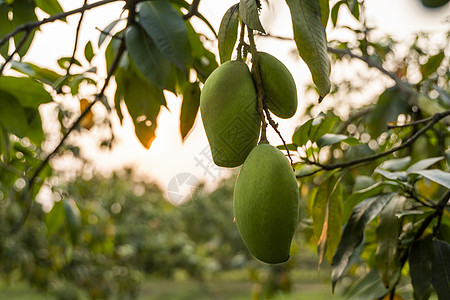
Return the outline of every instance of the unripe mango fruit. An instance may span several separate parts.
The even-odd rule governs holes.
[[[256,146],[250,153],[243,165],[236,181],[233,200],[233,207],[236,224],[244,244],[257,259],[269,264],[283,263],[288,260],[291,244],[298,220],[299,191],[296,178],[290,164],[281,151],[267,143],[263,143]]]
[[[251,74],[246,64],[241,60],[228,61],[213,71],[206,81],[201,92],[200,101],[200,110],[203,123],[210,146],[213,159],[216,165],[224,167],[236,167],[242,164],[252,149],[256,146],[259,136],[261,123],[257,108],[256,91]]]
[[[293,77],[285,65],[275,57],[265,52],[258,52],[258,63],[261,79],[267,102],[267,107],[272,113],[281,118],[291,118],[295,113],[297,109],[297,92],[295,83]],[[255,67],[252,71],[255,77]]]

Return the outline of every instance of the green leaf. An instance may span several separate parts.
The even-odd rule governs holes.
[[[43,142],[45,137],[44,134],[42,127],[42,124],[41,117],[38,109],[30,108],[25,107],[24,109],[26,118],[28,123],[28,129],[26,135],[29,139],[30,141],[39,146]]]
[[[372,268],[370,272],[366,274],[355,282],[348,290],[345,295],[345,299],[359,300],[380,299],[390,291],[384,287],[381,281],[377,268]],[[395,274],[397,278],[400,273]]]
[[[321,97],[325,97],[329,92],[331,86],[329,77],[331,68],[330,60],[327,53],[327,41],[325,29],[321,22],[321,17],[319,0],[286,0],[289,7],[293,23],[294,37],[295,42],[300,55],[310,69],[314,83],[317,87]]]
[[[200,88],[197,81],[194,83],[187,83],[183,91],[183,100],[181,108],[180,119],[180,130],[183,141],[184,140],[193,126],[198,112],[200,100]]]
[[[361,242],[363,238],[365,228],[369,222],[377,216],[383,208],[397,193],[390,193],[388,194],[381,194],[367,199],[357,205],[354,209],[347,224],[344,229],[341,240],[333,257],[332,270],[332,283],[333,289],[339,279],[343,276],[345,271],[347,270],[350,258],[355,249]]]
[[[328,116],[325,115],[315,118],[310,129],[309,135],[312,142],[315,142],[325,134],[331,131],[336,122],[341,119],[337,116]]]
[[[329,0],[319,0],[320,7],[321,13],[321,19],[322,25],[326,28],[328,21],[329,15],[330,13]]]
[[[296,151],[297,149],[297,145],[293,144],[286,144],[286,145],[288,149],[288,150],[292,151]],[[277,148],[281,150],[286,150],[286,147],[283,145],[278,145]]]
[[[148,80],[162,89],[166,89],[175,92],[175,80],[174,66],[156,46],[151,39],[139,25],[131,26],[126,30],[126,44],[131,58],[140,71],[143,73]]]
[[[8,20],[9,7],[6,3],[2,3],[1,5],[0,3],[0,37],[3,37],[12,31],[14,28],[13,24]],[[9,42],[8,40],[4,45],[0,47],[0,55],[4,57],[5,58],[8,56]]]
[[[27,133],[28,129],[28,124],[24,109],[23,108],[17,98],[13,95],[4,90],[0,90],[0,124],[4,127],[10,132],[14,134],[19,137],[25,137]],[[6,77],[2,77],[1,82]]]
[[[401,230],[402,221],[395,215],[402,211],[405,204],[406,198],[399,195],[400,196],[393,197],[386,205],[380,213],[380,220],[376,229],[377,243],[377,250],[375,256],[375,262],[381,277],[381,279],[386,288],[388,288],[392,278],[399,268],[400,264],[398,253],[398,246],[399,242],[398,238]]]
[[[410,252],[408,257],[409,261],[409,268],[412,286],[413,286],[415,298],[419,300],[424,300],[428,299],[431,292],[432,270],[432,266],[434,258],[434,251],[432,237],[431,235],[428,235],[422,239],[416,241],[411,245]]]
[[[45,68],[42,68],[30,63],[12,60],[11,63],[11,68],[41,82],[55,87],[54,84],[63,76],[53,71]]]
[[[31,78],[23,77],[16,77],[2,76],[0,82],[0,91],[3,91],[9,93],[19,100],[22,106],[27,107],[33,108],[37,108],[40,104],[45,103],[52,101],[52,98],[47,91],[43,88],[42,84],[37,82]]]
[[[399,181],[406,182],[408,178],[407,175],[406,171],[393,172],[385,171],[380,169],[376,169],[375,172],[379,174],[388,179],[393,180]]]
[[[33,0],[24,0],[20,1],[15,1],[12,5],[13,16],[12,25],[14,29],[21,25],[30,22],[37,21],[37,19],[34,11],[35,9],[35,4]],[[36,33],[36,29],[31,31],[26,40],[18,52],[19,56],[22,57],[27,53]],[[26,34],[25,31],[17,34],[13,38],[16,49],[21,43]]]
[[[444,156],[439,156],[441,157],[436,157],[424,159],[414,164],[407,169],[407,172],[411,173],[413,172],[422,170],[426,169],[430,167],[436,163],[444,159]]]
[[[403,169],[408,165],[409,165],[411,161],[411,157],[409,156],[408,156],[401,158],[397,159],[393,159],[387,160],[382,163],[378,166],[378,168],[389,171],[398,171]]]
[[[183,19],[167,0],[155,0],[153,1],[140,2],[137,7],[138,7],[139,23],[154,42],[154,43],[167,58],[171,61],[181,70],[187,74],[189,67],[192,63],[192,59],[190,45],[187,31],[185,23]]]
[[[52,235],[56,233],[63,225],[66,218],[65,216],[65,212],[64,203],[61,201],[57,202],[55,202],[51,210],[46,214],[45,219],[45,224],[47,228],[47,233],[48,235]]]
[[[331,11],[331,19],[334,27],[336,27],[337,23],[339,9],[341,5],[345,3],[345,1],[343,0],[338,2],[337,2],[333,7]]]
[[[56,0],[34,0],[35,3],[37,7],[38,7],[45,12],[50,15],[54,15],[60,13],[64,12],[63,11],[58,1]]]
[[[72,62],[72,57],[63,57],[59,59],[58,60],[57,62],[61,69],[67,69],[69,67],[71,60]],[[73,58],[73,64],[81,67],[82,66],[80,62],[77,59]]]
[[[336,144],[342,142],[346,143],[350,145],[355,145],[360,144],[359,140],[353,137],[350,137],[346,135],[338,134],[327,133],[320,137],[317,141],[317,145],[321,148],[325,146]]]
[[[353,186],[352,193],[354,193],[360,190],[365,189],[375,184],[376,182],[374,179],[368,176],[362,175],[360,175],[356,177],[355,182]]]
[[[417,171],[409,172],[409,174],[418,174],[447,188],[450,189],[450,173],[437,169],[433,169],[429,170],[421,170]]]
[[[239,4],[235,4],[229,8],[222,19],[219,29],[218,36],[218,47],[220,59],[221,64],[231,59],[232,54],[234,47],[236,43],[238,30],[239,20]]]
[[[388,123],[396,121],[399,114],[403,113],[409,109],[408,101],[409,95],[396,86],[394,86],[385,90],[379,97],[377,103],[375,107],[372,111],[368,118],[368,130],[370,135],[374,138],[379,136],[383,132],[387,131],[387,127]]]
[[[347,6],[349,9],[352,15],[358,20],[359,20],[359,14],[360,16],[359,8],[359,4],[357,0],[347,0],[346,2]]]
[[[261,31],[259,32],[265,33],[265,31],[260,21],[259,16],[256,0],[240,0],[239,7],[239,12],[241,20],[251,29]]]
[[[76,245],[78,241],[79,235],[81,231],[82,225],[81,219],[81,215],[80,211],[75,202],[73,199],[68,200],[64,201],[64,207],[66,219],[66,224],[69,232],[70,238],[71,241],[73,245]]]
[[[439,52],[439,53],[435,55],[430,57],[426,63],[420,66],[420,70],[422,75],[423,80],[427,79],[429,76],[436,72],[439,67],[444,59],[446,57],[445,56],[444,52]]]
[[[98,45],[99,49],[105,40],[110,34],[113,29],[122,19],[119,19],[112,22],[103,29],[99,36]]]
[[[295,131],[292,138],[293,143],[300,147],[306,144],[309,139],[309,132],[314,119],[310,119],[303,124],[297,129]]]
[[[432,268],[432,284],[437,294],[439,299],[447,299],[450,294],[450,244],[442,240],[436,239],[433,241],[434,251],[434,258]]]
[[[91,41],[87,41],[89,42],[85,45],[84,52],[86,60],[90,63],[92,59],[94,56],[93,47]]]

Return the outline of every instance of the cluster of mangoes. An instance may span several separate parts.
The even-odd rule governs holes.
[[[281,263],[288,260],[292,240],[298,221],[298,209],[299,193],[296,178],[289,162],[281,151],[270,145],[263,138],[258,145],[261,127],[261,115],[258,110],[256,85],[255,78],[259,78],[259,82],[262,86],[264,107],[280,118],[290,118],[295,114],[297,107],[297,93],[295,83],[288,69],[276,58],[268,53],[257,52],[257,69],[254,64],[251,72],[246,63],[240,59],[225,62],[214,71],[205,82],[200,99],[200,109],[203,123],[211,149],[213,159],[216,165],[224,167],[233,167],[242,166],[236,182],[233,201],[235,220],[242,239],[249,250],[257,259],[270,264]]]

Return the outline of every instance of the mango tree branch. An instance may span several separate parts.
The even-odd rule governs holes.
[[[193,0],[192,4],[190,6],[188,13],[183,16],[183,19],[186,20],[187,20],[194,16],[198,14],[198,8],[200,1],[201,0]]]
[[[85,11],[82,11],[81,14],[80,18],[77,25],[75,38],[73,51],[69,65],[67,68],[66,72],[66,76],[69,76],[70,74],[70,70],[72,66],[75,61],[75,56],[77,49],[78,42],[81,26]],[[84,0],[84,2],[83,6],[86,6],[87,2],[87,0]]]

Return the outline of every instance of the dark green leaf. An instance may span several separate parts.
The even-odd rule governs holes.
[[[329,15],[330,13],[329,0],[319,0],[320,7],[321,13],[321,19],[322,25],[326,28],[328,21]]]
[[[38,7],[45,12],[50,15],[54,15],[60,13],[64,12],[63,11],[58,1],[56,0],[34,0],[35,3],[37,7]]]
[[[13,16],[12,25],[15,28],[23,24],[37,20],[34,10],[35,10],[35,4],[33,0],[24,0],[20,1],[15,1],[12,5]],[[19,56],[22,57],[28,52],[30,46],[35,35],[36,29],[31,31],[29,35],[18,52]],[[14,38],[15,47],[18,48],[18,47],[26,36],[26,32],[22,32],[15,35]]]
[[[422,170],[410,172],[408,173],[412,174],[418,174],[447,188],[450,189],[450,173],[437,169],[433,169],[429,170]]]
[[[309,139],[309,132],[314,119],[310,119],[303,124],[297,129],[295,131],[292,138],[293,143],[300,147],[306,144]]]
[[[327,52],[327,41],[325,29],[321,22],[321,16],[319,0],[286,0],[290,10],[293,24],[294,38],[300,55],[310,69],[314,83],[317,87],[321,97],[325,97],[329,92],[331,86],[329,77],[331,68],[330,61]]]
[[[434,251],[432,237],[431,235],[428,235],[422,239],[415,242],[411,245],[410,252],[408,257],[409,261],[410,272],[411,282],[414,289],[414,294],[418,300],[425,300],[429,297],[431,290],[432,270],[432,266],[434,258]]]
[[[66,224],[69,232],[70,238],[71,241],[73,245],[77,244],[79,236],[82,226],[81,217],[81,213],[74,200],[71,199],[69,200],[64,201],[64,207],[66,219]]]
[[[342,1],[337,2],[333,7],[331,11],[331,19],[334,27],[336,26],[337,22],[339,9],[342,4],[346,2],[342,0]]]
[[[353,284],[345,294],[346,299],[359,300],[380,299],[390,291],[384,287],[381,281],[377,268],[372,268],[371,271],[362,277]],[[399,272],[395,275],[398,279]]]
[[[151,39],[139,25],[129,27],[126,32],[126,45],[131,57],[135,64],[148,80],[162,89],[166,89],[175,92],[175,79],[174,66],[156,46]]]
[[[69,66],[72,60],[72,57],[63,57],[59,59],[58,58],[57,64],[63,69],[67,69]],[[73,58],[73,62],[72,63],[81,67],[82,66],[80,62],[77,59]]]
[[[256,0],[240,0],[239,7],[239,12],[241,20],[251,29],[261,31],[259,32],[265,33],[265,31],[260,21],[259,16]]]
[[[55,87],[55,83],[63,76],[51,70],[44,68],[39,67],[33,64],[19,61],[11,61],[12,70],[13,69],[41,82],[47,84],[52,85],[50,86]]]
[[[426,169],[430,167],[436,163],[444,159],[444,156],[439,156],[441,157],[436,157],[424,159],[414,164],[407,169],[407,172],[411,173],[413,172],[422,170]]]
[[[380,220],[376,229],[377,241],[377,249],[375,257],[375,263],[378,269],[383,284],[388,288],[392,278],[399,268],[400,264],[398,253],[399,236],[401,228],[401,221],[396,214],[403,210],[406,198],[402,196],[396,196],[389,201],[380,213]]]
[[[61,201],[57,202],[55,202],[51,210],[46,214],[45,218],[45,222],[47,229],[48,236],[56,233],[61,227],[63,225],[66,218],[65,215],[64,203]]]
[[[88,62],[92,62],[91,61],[94,56],[93,48],[92,45],[91,41],[87,41],[89,42],[85,45],[84,51],[85,57]]]
[[[38,109],[30,108],[25,107],[24,109],[28,124],[28,130],[26,135],[29,139],[30,141],[39,146],[43,142],[45,137],[44,134],[42,127],[42,124],[41,117]]]
[[[180,120],[180,130],[183,141],[184,140],[193,126],[198,112],[200,100],[200,88],[197,81],[194,83],[187,83],[183,91],[183,100],[181,109]]]
[[[110,34],[113,29],[121,20],[122,19],[119,19],[112,22],[102,30],[99,36],[98,45],[99,49],[105,40]]]
[[[0,90],[0,124],[9,131],[19,137],[25,137],[27,133],[28,129],[28,124],[24,110],[17,98],[14,95],[3,90]],[[2,77],[1,82],[6,77]]]
[[[222,20],[219,28],[218,39],[218,47],[220,59],[221,64],[231,59],[232,53],[233,52],[237,37],[239,21],[239,4],[235,4],[227,10]]]
[[[2,3],[1,5],[0,3],[0,37],[3,37],[14,29],[14,25],[8,20],[9,7],[6,3]],[[0,47],[0,55],[4,57],[5,58],[8,56],[9,42],[8,40],[4,45]]]
[[[338,280],[344,275],[344,273],[347,269],[351,256],[355,249],[361,242],[363,238],[365,228],[370,221],[377,216],[389,200],[390,201],[397,193],[390,193],[388,194],[381,194],[367,199],[357,205],[354,209],[347,224],[344,229],[343,233],[336,252],[333,257],[332,270],[332,282],[333,290]]]
[[[434,258],[432,268],[432,284],[435,290],[438,295],[439,300],[443,300],[447,299],[450,294],[450,244],[442,240],[436,239],[433,241],[434,251]]]
[[[411,161],[411,157],[409,156],[408,156],[401,158],[397,159],[393,159],[387,160],[382,163],[378,166],[378,168],[389,171],[399,171],[405,168]]]
[[[427,62],[424,64],[420,66],[420,68],[422,75],[423,80],[426,79],[435,72],[436,72],[445,57],[444,51],[439,53],[429,58]]]
[[[346,3],[352,15],[358,20],[359,20],[359,13],[360,15],[359,8],[359,4],[357,0],[347,0],[347,2]]]
[[[336,144],[342,142],[352,145],[360,144],[359,140],[353,137],[345,136],[347,135],[337,134],[327,133],[320,137],[317,141],[317,145],[321,148],[325,146]]]
[[[296,151],[297,149],[297,145],[293,144],[286,144],[286,145],[288,149],[288,150],[292,151]],[[281,150],[286,150],[286,147],[284,145],[280,145],[276,147]]]
[[[189,67],[192,63],[192,59],[190,45],[187,31],[185,23],[183,19],[167,0],[155,0],[138,3],[138,8],[139,22],[145,31],[151,38],[163,54],[179,68],[187,74]]]
[[[45,103],[52,101],[51,97],[48,93],[43,87],[42,84],[37,82],[30,78],[24,77],[18,78],[16,77],[2,76],[0,82],[0,91],[8,92],[12,95],[17,99],[18,99],[22,106],[27,107],[33,108],[37,108],[40,104]]]

